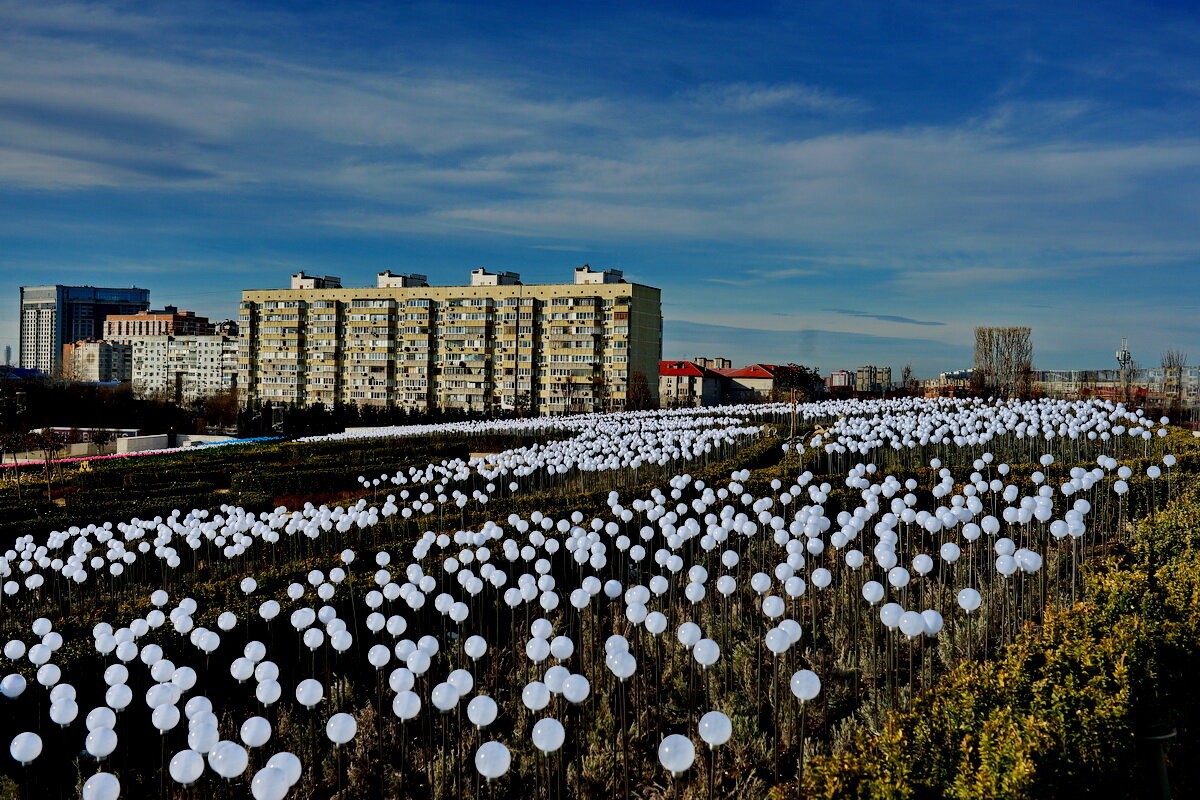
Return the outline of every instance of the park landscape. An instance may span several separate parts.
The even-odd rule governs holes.
[[[1153,796],[1167,778],[1182,793],[1199,777],[1185,754],[1197,711],[1200,438],[1139,410],[1103,401],[906,398],[768,404],[389,428],[106,462],[64,472],[58,498],[17,500],[11,472],[4,486],[2,740],[10,744],[3,771],[5,791],[21,797],[330,797],[1014,797]]]

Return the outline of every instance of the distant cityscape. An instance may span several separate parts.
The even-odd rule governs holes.
[[[292,275],[287,289],[244,290],[239,318],[215,321],[170,304],[153,310],[148,289],[53,285],[20,287],[20,355],[15,367],[10,346],[5,348],[4,377],[55,377],[74,382],[129,386],[136,395],[181,403],[232,393],[240,403],[388,405],[413,409],[558,414],[646,407],[708,406],[801,396],[879,396],[898,393],[951,397],[980,390],[976,369],[968,366],[919,381],[906,367],[899,376],[891,365],[867,364],[819,376],[795,364],[753,363],[739,367],[719,355],[664,361],[660,289],[626,281],[619,270],[595,270],[586,265],[574,269],[571,283],[524,285],[518,273],[474,269],[463,286],[430,286],[426,275],[379,272],[375,287],[343,287],[338,276]],[[1124,341],[1111,369],[1027,369],[1027,390],[1040,395],[1073,399],[1095,397],[1161,406],[1200,406],[1200,366],[1187,365],[1184,357],[1149,368],[1136,365]]]

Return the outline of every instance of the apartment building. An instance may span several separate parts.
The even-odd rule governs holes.
[[[659,389],[660,403],[665,407],[714,406],[722,402],[724,391],[725,377],[710,367],[703,365],[704,361],[729,363],[727,359],[704,359],[698,358],[692,361],[661,361],[659,367]]]
[[[429,286],[426,275],[379,273],[375,287],[343,288],[337,278],[312,279],[302,273],[292,278],[292,289],[243,291],[240,321],[240,385],[242,399],[303,404],[347,402],[426,409],[508,410],[537,414],[575,413],[657,402],[662,323],[659,289],[625,281],[619,270],[593,270],[588,265],[575,269],[572,283],[524,285],[517,273],[473,269],[467,286]]]
[[[131,374],[134,391],[144,396],[155,395],[180,403],[216,394],[236,388],[238,377],[238,342],[237,338],[215,335],[193,335],[189,336],[145,336],[132,339]]]
[[[148,336],[179,336],[212,335],[216,333],[215,327],[206,317],[198,316],[193,311],[181,311],[175,306],[168,305],[158,310],[145,310],[130,314],[111,314],[106,317],[103,324],[103,338],[110,341],[125,342],[135,337]]]
[[[759,402],[771,399],[780,391],[781,378],[793,375],[793,369],[786,365],[764,364],[758,363],[739,368],[724,368],[715,371],[725,378],[724,396],[726,402],[733,403]]]
[[[732,363],[730,359],[722,357],[697,357],[692,361],[699,366],[711,370],[732,369]]]
[[[885,366],[864,365],[856,369],[854,387],[857,392],[874,392],[887,391],[892,388],[892,374],[891,367]]]
[[[84,340],[63,346],[62,373],[69,380],[88,382],[109,382],[130,380],[132,376],[132,345],[125,343],[118,343],[102,340]]]
[[[149,291],[141,288],[109,288],[86,286],[49,285],[20,287],[19,367],[54,374],[60,370],[64,345],[78,341],[102,339],[102,326],[107,316],[115,314],[132,314],[149,308]]]
[[[237,338],[239,334],[239,327],[236,320],[226,319],[214,324],[214,329],[213,333],[217,335],[226,336]]]
[[[1200,366],[1191,365],[1173,368],[1155,367],[1148,368],[1085,370],[1034,370],[1032,376],[1034,390],[1049,396],[1075,399],[1095,397],[1118,400],[1131,394],[1146,402],[1167,403],[1174,401],[1187,405],[1200,405]]]
[[[825,383],[828,390],[832,392],[846,392],[854,389],[855,379],[855,374],[845,370],[835,370],[825,379]]]

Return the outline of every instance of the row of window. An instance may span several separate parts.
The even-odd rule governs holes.
[[[349,307],[357,309],[389,309],[400,305],[410,308],[430,308],[437,302],[444,308],[484,308],[495,305],[506,307],[539,304],[555,307],[592,307],[598,303],[606,308],[630,304],[633,299],[629,296],[610,298],[592,297],[523,298],[453,298],[437,301],[430,298],[413,298],[402,301],[390,298],[351,299]],[[257,305],[263,310],[296,309],[335,309],[340,302],[344,307],[346,301],[322,300],[280,300],[276,301],[263,301]],[[254,304],[246,303],[243,310],[248,310]]]

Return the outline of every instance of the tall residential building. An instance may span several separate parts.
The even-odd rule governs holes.
[[[892,387],[891,367],[864,365],[856,370],[854,386],[856,391],[867,392],[889,391]]]
[[[835,370],[826,378],[825,382],[828,389],[832,391],[845,391],[854,389],[855,381],[855,374],[845,370]]]
[[[70,380],[88,382],[106,382],[130,380],[132,376],[132,345],[101,340],[84,340],[63,346],[63,376]]]
[[[304,271],[291,275],[291,283],[290,285],[292,289],[318,289],[341,288],[340,278],[335,276],[308,276]]]
[[[216,394],[236,388],[238,368],[238,342],[235,338],[216,335],[191,335],[187,336],[145,336],[132,339],[132,379],[134,391],[144,396],[154,395],[179,403]]]
[[[205,317],[196,316],[193,311],[179,311],[177,307],[168,305],[159,310],[146,310],[131,314],[110,314],[105,320],[103,326],[103,338],[112,341],[127,341],[134,337],[150,336],[212,335],[216,332],[214,325]]]
[[[22,368],[35,369],[51,374],[59,370],[64,345],[83,340],[94,340],[102,338],[105,317],[114,314],[132,314],[149,308],[149,290],[137,288],[102,288],[87,286],[52,285],[20,287],[20,320],[19,361]]]
[[[239,326],[236,320],[226,319],[214,324],[214,332],[216,335],[227,336],[237,338],[239,334]]]
[[[426,409],[512,410],[537,414],[570,413],[657,402],[662,323],[659,289],[626,282],[616,270],[595,271],[586,266],[576,269],[573,284],[521,285],[518,274],[472,270],[470,286],[428,286],[425,276],[379,273],[376,288],[314,288],[244,291],[241,312],[240,390],[242,399],[305,404],[356,403]]]

